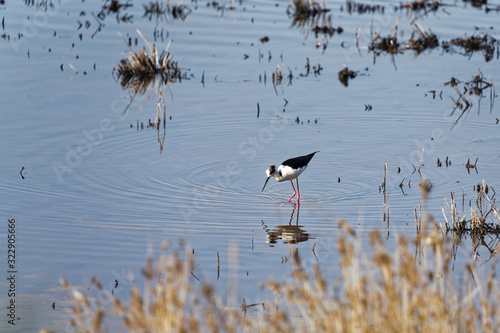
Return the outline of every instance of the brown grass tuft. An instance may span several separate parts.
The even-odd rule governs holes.
[[[146,49],[135,52],[130,48],[129,56],[121,60],[116,69],[117,73],[117,78],[124,89],[131,89],[135,95],[136,93],[145,94],[149,86],[157,80],[161,80],[164,85],[170,82],[175,82],[182,79],[182,68],[178,68],[178,62],[174,60],[169,50],[170,41],[161,53],[154,44],[150,44],[143,36],[139,30],[137,30],[138,34],[142,37],[147,46],[149,54]]]
[[[474,268],[472,264],[466,266],[467,275],[461,288],[456,287],[454,273],[448,268],[453,257],[450,244],[436,225],[428,232],[422,231],[417,241],[399,237],[395,249],[388,247],[378,232],[374,231],[369,236],[369,253],[363,250],[362,241],[345,221],[339,221],[344,232],[338,239],[338,253],[340,257],[339,278],[334,282],[328,281],[318,265],[308,267],[302,262],[298,250],[292,252],[294,264],[291,279],[284,281],[268,281],[264,287],[275,296],[274,302],[266,300],[257,304],[247,304],[244,300],[241,308],[225,307],[221,302],[221,298],[209,284],[196,282],[191,276],[191,272],[196,266],[191,252],[166,254],[155,260],[148,260],[144,273],[148,284],[142,293],[138,288],[132,288],[130,301],[125,305],[115,298],[113,309],[104,309],[86,297],[80,292],[72,288],[63,279],[63,283],[70,291],[70,297],[74,303],[74,317],[72,322],[77,332],[102,332],[103,315],[118,315],[127,331],[152,332],[393,332],[495,332],[500,312],[498,305],[500,293],[495,282],[494,266],[484,281],[474,277]]]

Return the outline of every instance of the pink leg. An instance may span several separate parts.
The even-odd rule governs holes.
[[[297,198],[297,202],[299,201],[300,197],[299,187],[298,178],[296,179],[297,185],[297,196],[298,194]]]
[[[293,184],[292,180],[290,180],[294,193],[293,194],[288,200],[287,202],[291,202],[290,201],[296,194],[295,188]]]

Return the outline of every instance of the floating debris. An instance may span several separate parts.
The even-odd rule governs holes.
[[[159,94],[157,105],[157,115],[152,127],[157,130],[159,147],[161,153],[163,149],[165,139],[166,127],[166,107],[163,95],[163,87],[168,88],[168,83],[177,82],[188,77],[184,74],[188,69],[178,67],[178,62],[172,59],[172,55],[169,50],[170,41],[164,51],[160,53],[154,44],[150,44],[144,37],[139,30],[137,32],[144,41],[149,51],[149,53],[144,49],[137,52],[133,51],[129,45],[130,52],[129,56],[121,60],[119,64],[113,69],[113,75],[116,69],[117,76],[116,81],[120,81],[121,86],[125,89],[129,89],[133,92],[130,102],[125,108],[123,112],[125,114],[137,94],[145,94],[151,84],[152,89],[147,98],[148,100]],[[161,135],[160,124],[163,121],[163,132]],[[126,39],[119,33],[119,34],[128,46]],[[144,128],[143,122],[140,128]]]
[[[107,10],[107,12],[108,14],[112,12],[115,13],[119,13],[122,8],[126,8],[125,9],[133,6],[133,4],[128,2],[122,4],[119,0],[112,0],[110,1],[106,0],[104,5],[102,7],[103,10]]]
[[[453,87],[458,96],[456,100],[452,97],[450,97],[454,103],[454,106],[451,115],[453,115],[457,109],[462,111],[455,122],[454,127],[463,116],[467,117],[473,104],[471,96],[476,96],[478,105],[478,115],[480,111],[480,103],[485,96],[484,92],[489,89],[489,109],[491,114],[495,103],[495,97],[496,95],[493,83],[486,81],[480,69],[478,69],[479,73],[473,77],[473,79],[463,83],[460,81],[452,77],[449,81],[444,83],[445,86],[449,85]]]
[[[482,7],[482,6],[487,4],[487,0],[463,0],[463,2],[467,2],[471,4],[472,6],[477,8]]]
[[[493,89],[493,83],[492,83],[485,81],[482,73],[480,69],[478,70],[479,74],[475,76],[474,77],[473,79],[465,83],[469,91],[470,91],[475,95],[481,98],[483,95],[484,90],[489,89]]]
[[[335,33],[340,34],[343,32],[343,28],[339,26],[339,27],[336,28],[329,25],[325,25],[321,26],[316,25],[312,30],[315,34],[316,39],[317,38],[319,33],[321,33],[330,36],[330,37],[334,35]]]
[[[438,9],[442,7],[447,7],[451,5],[437,1],[416,0],[418,1],[412,1],[414,2],[409,1],[406,3],[401,3],[399,7],[400,10],[404,9],[414,11],[423,11],[426,13],[430,11],[430,12],[434,12],[438,10]]]
[[[415,51],[417,55],[427,49],[433,49],[439,46],[439,41],[436,35],[429,29],[429,33],[425,32],[425,31],[417,22],[412,26],[413,30],[413,34],[410,39],[410,43],[409,48]]]
[[[466,38],[460,38],[452,39],[449,43],[464,49],[465,51],[465,55],[471,57],[474,52],[484,52],[485,60],[487,63],[493,58],[497,44],[498,46],[497,40],[488,34],[485,34],[481,36],[473,36]]]
[[[376,57],[380,56],[383,52],[391,55],[391,61],[397,71],[397,67],[395,61],[394,55],[398,54],[403,53],[400,47],[400,43],[398,42],[397,35],[398,27],[397,22],[394,30],[394,34],[386,37],[381,37],[380,34],[376,34],[372,41],[371,45],[368,46],[368,50],[374,52],[374,58],[373,60],[375,65]]]
[[[175,5],[170,1],[168,1],[164,4],[160,1],[151,1],[147,4],[143,4],[144,11],[143,17],[147,17],[150,21],[154,18],[159,19],[163,19],[168,22],[168,16],[171,16],[174,20],[177,19],[184,21],[189,14],[191,13],[191,9],[186,6],[184,2],[180,2]]]
[[[392,55],[397,54],[403,52],[399,49],[400,45],[398,42],[396,34],[393,36],[381,37],[378,33],[373,40],[372,43],[368,48],[370,51],[374,51],[376,55],[380,55],[381,52],[385,52]]]
[[[287,15],[295,17],[299,19],[315,17],[319,14],[324,13],[331,10],[326,8],[326,2],[325,0],[322,8],[319,3],[315,1],[303,0],[292,0],[292,4],[288,6],[287,11]]]
[[[489,13],[491,11],[496,11],[497,13],[500,12],[500,6],[496,5],[498,6],[485,7],[485,13]],[[485,1],[486,3],[486,0]]]
[[[348,81],[349,79],[353,79],[357,76],[357,72],[353,71],[348,69],[348,67],[345,67],[343,70],[339,71],[338,75],[339,79],[345,87],[348,87]],[[366,105],[365,107],[365,111],[367,109]]]
[[[287,14],[292,20],[291,28],[296,26],[303,28],[314,29],[316,34],[324,31],[331,36],[335,32],[342,32],[344,29],[339,30],[331,27],[331,17],[326,18],[326,13],[330,11],[330,9],[326,8],[326,0],[324,2],[323,7],[321,7],[319,3],[315,1],[303,0],[292,0],[292,4],[287,7]],[[322,24],[320,26],[320,20],[322,20]]]
[[[347,1],[346,2],[346,9],[347,13],[351,14],[354,13],[363,14],[368,13],[373,14],[375,13],[384,14],[385,10],[385,6],[382,5],[368,4],[357,3],[357,2],[350,0]]]
[[[118,0],[106,0],[101,10],[97,15],[98,19],[104,20],[106,16],[112,13],[116,15],[116,20],[119,22],[126,22],[131,23],[134,15],[129,15],[128,13],[124,13],[121,17],[120,13],[122,9],[126,9],[133,6],[133,4],[127,0],[126,2],[122,3]]]
[[[120,82],[123,88],[128,88],[132,89],[134,93],[144,94],[147,90],[148,86],[158,78],[165,84],[182,80],[184,68],[179,68],[177,61],[172,59],[172,55],[169,50],[170,41],[164,51],[160,54],[155,45],[149,44],[138,29],[137,31],[145,42],[150,52],[149,54],[145,49],[135,52],[130,48],[130,53],[128,57],[121,60],[118,66],[113,69],[117,71],[117,78]],[[120,34],[122,38],[124,37]],[[124,38],[125,43],[127,44]]]
[[[450,81],[444,83],[445,86],[450,85],[452,87],[453,87],[457,86],[460,82],[460,81],[453,77],[451,77]]]
[[[470,202],[470,217],[459,215],[456,205],[455,195],[452,191],[451,196],[450,203],[446,202],[449,211],[451,216],[451,222],[449,222],[444,209],[442,209],[445,220],[446,230],[455,234],[461,238],[464,236],[470,236],[472,240],[472,245],[475,255],[477,255],[477,248],[481,245],[485,245],[483,237],[489,234],[500,235],[500,211],[494,198],[496,193],[492,187],[487,185],[483,179],[483,182],[477,185],[477,197],[474,202]],[[495,249],[500,245],[500,239],[496,237],[494,246],[490,248],[490,256],[485,260],[488,261],[496,253]],[[490,197],[488,193],[491,190],[494,194]]]

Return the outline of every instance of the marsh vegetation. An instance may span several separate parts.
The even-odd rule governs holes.
[[[414,1],[397,3],[358,1],[149,1],[112,0],[79,2],[32,0],[22,3],[0,2],[5,59],[0,64],[5,79],[3,100],[5,161],[1,165],[4,216],[19,220],[23,278],[20,283],[18,330],[85,331],[294,331],[494,331],[498,326],[498,290],[499,212],[495,197],[499,182],[497,81],[499,56],[498,5],[483,1]],[[261,194],[265,166],[317,149],[323,152],[304,176],[304,193],[300,206],[282,202],[289,188],[274,182]],[[0,331],[8,331],[5,322],[0,322]]]

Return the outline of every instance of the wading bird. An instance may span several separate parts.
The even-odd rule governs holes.
[[[275,181],[281,182],[286,180],[290,180],[294,192],[287,202],[289,202],[297,193],[297,202],[300,198],[300,194],[299,190],[298,177],[307,167],[309,162],[319,150],[308,155],[292,158],[284,161],[277,169],[275,165],[269,166],[266,171],[267,179],[263,187],[262,192],[270,178],[270,177],[274,177]],[[293,179],[297,179],[297,191],[296,191],[292,181]]]

